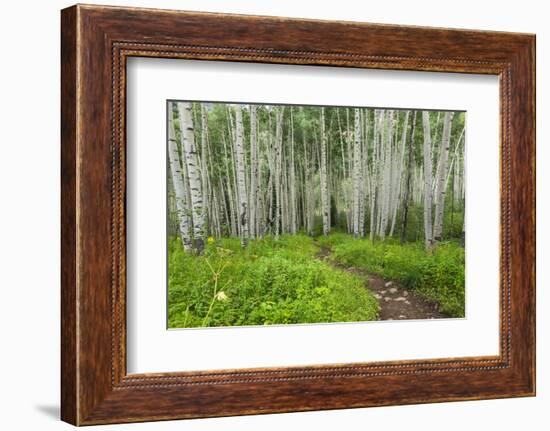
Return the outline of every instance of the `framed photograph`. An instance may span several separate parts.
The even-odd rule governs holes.
[[[82,5],[62,10],[62,153],[62,420],[82,425],[528,396],[535,395],[535,35]]]

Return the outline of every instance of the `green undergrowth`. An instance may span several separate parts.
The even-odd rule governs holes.
[[[202,256],[185,253],[178,238],[169,239],[168,270],[168,312],[170,328],[337,322],[376,320],[378,315],[378,302],[365,287],[365,279],[334,268],[316,258],[315,254],[318,250],[312,239],[305,235],[288,235],[276,239],[269,237],[259,240],[251,241],[246,249],[242,249],[238,239],[231,238],[209,241]]]
[[[458,243],[450,242],[440,244],[430,253],[426,252],[423,242],[399,244],[396,240],[376,241],[372,242],[368,239],[355,239],[349,235],[341,233],[335,233],[325,237],[320,237],[316,240],[321,245],[332,248],[331,259],[347,266],[360,268],[379,275],[385,278],[398,281],[406,287],[415,291],[428,300],[438,303],[440,311],[452,317],[465,317],[465,258],[464,249]]]

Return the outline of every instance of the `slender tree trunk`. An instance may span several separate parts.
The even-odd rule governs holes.
[[[386,112],[387,120],[384,130],[387,130],[386,136],[384,163],[384,169],[383,192],[382,196],[383,200],[380,231],[379,233],[381,240],[385,239],[387,229],[391,191],[391,177],[392,155],[392,145],[393,133],[394,113],[393,109]]]
[[[429,250],[433,247],[432,226],[432,166],[431,143],[431,131],[429,113],[428,111],[422,111],[424,139],[423,149],[424,165],[424,227],[426,248]]]
[[[211,199],[213,212],[213,217],[212,217],[214,228],[214,233],[217,238],[221,237],[221,220],[220,222],[221,212],[219,202],[217,196],[216,190],[212,188],[212,197]]]
[[[281,190],[281,184],[282,152],[283,128],[283,121],[284,107],[278,106],[276,109],[276,128],[275,149],[276,153],[275,158],[275,178],[274,185],[276,193],[275,218],[275,236],[278,238],[281,226],[281,205],[282,201]]]
[[[292,106],[290,109],[290,173],[289,186],[290,184],[290,230],[292,234],[296,234],[297,230],[296,197],[296,184],[295,165],[294,142],[294,124]]]
[[[265,216],[266,206],[265,183],[262,170],[263,162],[266,153],[267,141],[266,137],[259,135],[257,138],[257,147],[258,157],[256,177],[256,223],[255,221],[256,229],[256,236],[259,238],[263,238],[264,224],[266,219]],[[256,120],[256,131],[259,132],[259,125],[257,117]]]
[[[231,236],[236,236],[238,233],[237,224],[235,214],[236,214],[233,189],[232,185],[233,179],[232,158],[230,158],[228,154],[227,147],[224,135],[222,135],[222,139],[224,150],[225,162],[226,174],[227,200],[229,203],[229,219],[231,230]]]
[[[230,217],[227,205],[226,195],[225,195],[223,186],[220,182],[218,185],[219,207],[220,206],[223,212],[220,216],[220,219],[223,219],[225,223],[227,229],[225,233],[229,236],[231,236],[231,226]]]
[[[405,185],[404,189],[403,206],[403,213],[401,231],[401,245],[406,241],[407,234],[408,216],[411,190],[411,177],[413,169],[414,145],[414,138],[416,123],[416,118],[418,112],[414,111],[411,130],[409,137],[408,147],[407,170]]]
[[[276,165],[275,158],[276,144],[273,139],[272,132],[272,118],[271,111],[268,114],[268,130],[267,141],[266,156],[268,164],[268,180],[266,202],[266,211],[264,233],[269,233],[274,234],[275,207],[275,195],[276,191],[274,183],[274,179],[276,175]]]
[[[192,109],[191,103],[185,102],[178,102],[183,141],[183,145],[190,188],[193,218],[193,225],[195,249],[199,254],[203,252],[204,248],[204,212],[202,196],[202,187],[200,173],[198,169],[198,160],[194,132]]]
[[[394,231],[396,222],[398,209],[400,200],[401,190],[402,177],[404,162],[406,140],[408,136],[408,127],[409,121],[410,111],[406,111],[402,131],[402,138],[401,149],[399,159],[399,163],[398,168],[396,173],[394,195],[393,194],[392,215],[392,219],[390,231],[390,236],[393,236]]]
[[[360,220],[360,199],[361,195],[360,191],[361,173],[361,133],[360,110],[356,108],[354,110],[355,116],[354,121],[355,125],[354,140],[354,149],[353,172],[353,225],[354,237],[358,238],[360,234],[360,228],[359,224]]]
[[[365,223],[366,203],[368,196],[367,192],[370,188],[370,184],[368,176],[368,110],[361,110],[364,128],[364,133],[361,140],[362,141],[361,146],[361,179],[360,198],[359,231],[361,237],[365,237]]]
[[[330,199],[328,191],[327,170],[327,138],[325,130],[325,111],[322,106],[320,119],[321,127],[321,158],[320,165],[321,197],[321,205],[323,224],[323,233],[326,237],[330,231],[330,223],[329,219],[330,215]]]
[[[209,191],[208,191],[207,148],[207,136],[208,130],[207,117],[207,113],[205,107],[203,103],[200,104],[201,122],[201,153],[200,157],[201,165],[201,171],[202,193],[203,205],[205,217],[207,216],[208,211],[209,207],[208,196]],[[209,219],[207,224],[211,224]]]
[[[433,130],[433,135],[431,138],[432,145],[431,146],[431,152],[433,158],[435,155],[435,145],[438,140],[438,137],[441,120],[441,111],[437,112],[435,128]],[[435,181],[432,185],[432,188],[435,187]]]
[[[370,230],[369,234],[371,243],[374,240],[376,225],[376,205],[378,189],[379,169],[378,145],[379,139],[378,140],[379,126],[379,110],[374,110],[373,123],[373,153],[371,181],[371,192],[370,215]]]
[[[326,145],[325,149],[326,159],[326,172],[327,196],[327,202],[328,220],[329,232],[333,223],[332,216],[333,203],[332,202],[332,182],[333,178],[332,171],[332,153],[329,147],[330,147],[328,135],[325,128]],[[330,118],[328,130],[332,130],[332,125],[334,117],[332,114]]]
[[[250,215],[250,236],[254,238],[257,234],[257,217],[258,175],[258,153],[257,130],[257,120],[256,113],[257,109],[256,105],[250,105],[250,195],[249,199]]]
[[[346,168],[346,154],[344,146],[344,142],[343,133],[340,116],[340,108],[336,108],[337,119],[339,132],[340,143],[341,151],[342,171],[343,179],[342,183],[343,189],[342,197],[343,197],[344,208],[346,215],[346,222],[347,232],[351,234],[351,224],[349,219],[348,214],[351,209],[349,204],[349,200],[348,191],[346,187],[349,179],[349,174]]]
[[[313,235],[314,209],[314,205],[315,205],[313,193],[312,194],[313,186],[312,171],[310,157],[312,156],[308,153],[309,147],[306,138],[305,134],[303,134],[304,157],[305,169],[305,195],[306,217],[306,230],[309,235]]]
[[[177,146],[176,135],[174,126],[173,109],[172,103],[170,103],[168,115],[169,117],[169,132],[168,147],[170,171],[175,195],[176,212],[179,230],[184,250],[187,251],[192,251],[192,245],[190,223],[188,212],[187,197],[184,182],[188,179],[183,175],[179,152]]]
[[[436,180],[438,185],[437,190],[435,206],[435,217],[433,238],[435,242],[440,242],[442,239],[445,200],[446,192],[445,182],[447,174],[448,158],[452,121],[454,114],[451,112],[445,112],[444,125],[441,145],[438,164],[438,175]]]
[[[290,225],[289,218],[290,220],[289,207],[289,181],[287,155],[287,150],[286,145],[283,145],[281,154],[282,154],[281,164],[282,168],[282,173],[281,177],[282,185],[281,183],[282,190],[281,194],[282,200],[282,229],[283,233],[288,233],[290,230]],[[287,141],[290,141],[290,128],[288,128]]]
[[[456,162],[457,163],[458,163],[457,158],[458,160],[458,154],[461,144],[460,146],[465,131],[465,127],[464,127],[456,143],[455,148],[453,153],[453,157],[449,166],[447,177],[445,181],[445,188],[447,188],[451,174],[451,172],[453,172],[453,168]],[[453,185],[453,199],[454,197],[454,183]],[[453,180],[457,177],[453,174]]]
[[[380,134],[378,170],[379,170],[379,179],[378,177],[379,184],[377,201],[378,199],[377,212],[377,226],[376,231],[378,236],[381,237],[382,214],[385,196],[386,181],[385,180],[385,155],[386,153],[385,148],[388,144],[386,140],[387,115],[385,110],[380,110]]]
[[[226,112],[228,119],[229,143],[229,151],[231,163],[231,169],[233,174],[232,179],[233,183],[232,185],[234,192],[233,198],[234,218],[236,220],[235,224],[237,229],[237,235],[241,236],[241,225],[239,221],[239,213],[240,215],[239,207],[238,182],[235,156],[236,152],[235,146],[236,144],[236,131],[234,123],[233,115],[231,109],[228,104],[226,107]]]
[[[238,103],[235,107],[236,117],[236,134],[235,153],[237,180],[238,187],[239,207],[238,219],[241,227],[240,232],[242,248],[246,248],[248,244],[249,229],[248,218],[248,199],[246,189],[246,172],[244,154],[244,137],[242,115],[242,107]]]

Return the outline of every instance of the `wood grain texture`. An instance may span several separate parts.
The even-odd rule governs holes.
[[[62,420],[78,425],[213,416],[314,410],[533,395],[535,390],[535,68],[535,39],[533,35],[383,25],[78,5],[62,11]],[[500,76],[501,134],[501,303],[500,354],[496,357],[443,358],[431,360],[257,369],[126,375],[125,326],[126,271],[125,250],[126,58],[138,56],[211,60],[493,74]]]
[[[61,254],[62,258],[61,275],[61,312],[62,316],[61,337],[61,417],[68,422],[76,423],[78,406],[77,383],[78,366],[77,361],[77,308],[76,285],[76,180],[76,97],[77,31],[76,8],[71,8],[62,14],[61,29],[61,189]]]

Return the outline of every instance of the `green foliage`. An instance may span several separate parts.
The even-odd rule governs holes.
[[[464,225],[464,208],[460,208],[458,204],[453,202],[451,198],[447,197],[446,201],[446,205],[444,214],[443,231],[443,239],[459,239],[462,237],[462,233]]]
[[[317,243],[322,247],[333,248],[334,246],[350,242],[355,239],[348,234],[347,234],[342,231],[332,231],[330,235],[326,236],[320,236],[316,238]]]
[[[332,258],[345,265],[357,267],[381,275],[382,277],[399,281],[406,287],[414,290],[427,299],[438,303],[440,311],[453,317],[465,317],[465,258],[464,249],[454,242],[442,243],[430,254],[424,250],[423,242],[400,244],[391,240],[371,243],[368,239],[355,239],[343,234],[336,234],[325,238],[320,238],[319,242],[332,247]]]
[[[452,203],[450,197],[446,197],[443,226],[443,240],[459,240],[462,236],[462,232],[464,217],[464,209],[462,204]],[[410,204],[408,214],[408,219],[406,231],[406,241],[413,242],[424,240],[424,228],[423,205],[418,205]],[[395,231],[395,238],[400,238],[402,229],[403,208],[397,212],[397,221]],[[432,214],[435,210],[435,204],[432,210]],[[367,222],[367,232],[369,225]]]
[[[323,223],[322,216],[320,215],[315,215],[314,217],[312,234],[315,238],[315,236],[323,235]]]
[[[210,240],[202,257],[185,253],[178,239],[169,240],[169,301],[169,327],[193,327],[335,322],[375,320],[378,314],[378,302],[364,286],[364,279],[333,268],[329,265],[316,259],[317,248],[310,237],[303,235],[285,236],[277,240],[270,237],[250,241],[248,249],[242,250],[238,239]]]

